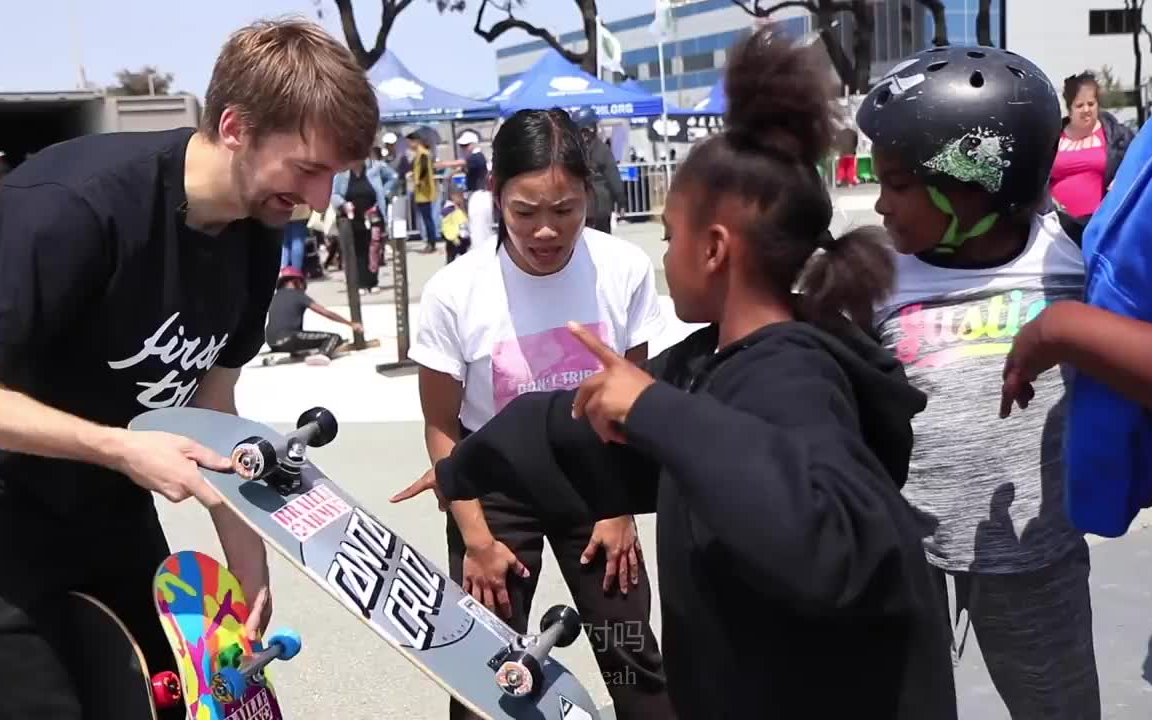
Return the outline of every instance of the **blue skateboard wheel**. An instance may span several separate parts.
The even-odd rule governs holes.
[[[302,646],[302,639],[296,631],[284,628],[275,632],[267,642],[268,646],[277,645],[281,646],[280,660],[290,660],[297,655]]]

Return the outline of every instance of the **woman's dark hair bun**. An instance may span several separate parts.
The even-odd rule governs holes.
[[[721,206],[731,215],[721,219],[740,234],[750,251],[748,270],[756,281],[781,298],[791,297],[798,285],[814,320],[842,322],[844,314],[866,327],[871,306],[891,291],[895,265],[882,228],[859,228],[835,240],[829,231],[833,213],[832,199],[817,167],[832,152],[839,120],[832,74],[826,58],[812,48],[762,28],[731,50],[724,80],[729,102],[724,131],[696,144],[673,178],[673,192],[691,187],[691,216],[698,227],[714,221]],[[719,202],[726,195],[742,201],[734,205]]]
[[[827,62],[812,48],[764,28],[738,44],[731,52],[725,74],[725,86],[728,102],[725,124],[731,135],[751,145],[786,155],[805,164],[815,164],[831,150],[836,129],[834,115],[835,89]]]

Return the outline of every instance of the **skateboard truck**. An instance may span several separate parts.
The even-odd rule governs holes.
[[[242,698],[250,683],[263,684],[262,670],[274,660],[290,660],[300,651],[302,644],[300,636],[292,630],[280,630],[272,635],[266,648],[247,658],[243,657],[240,646],[236,644],[230,645],[218,654],[219,670],[213,676],[211,682],[213,698],[222,704],[231,704]]]
[[[171,671],[165,671],[156,674],[151,679],[151,685],[154,703],[158,709],[167,709],[175,707],[181,703],[183,695],[178,675]]]
[[[231,455],[233,470],[245,480],[262,480],[283,495],[299,490],[301,483],[301,470],[307,461],[306,452],[307,447],[320,447],[329,443],[337,434],[338,426],[334,415],[325,408],[316,407],[302,413],[297,422],[297,429],[284,437],[283,441],[276,444],[258,436],[249,437],[235,446]]]
[[[560,604],[550,608],[541,619],[540,633],[532,637],[517,639],[516,643],[520,648],[507,647],[490,662],[490,666],[496,667],[496,682],[505,694],[515,697],[533,696],[543,687],[544,679],[542,663],[554,647],[566,647],[575,641],[581,630],[580,617],[575,609]]]

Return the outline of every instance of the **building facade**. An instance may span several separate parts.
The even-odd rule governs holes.
[[[989,12],[992,45],[1010,49],[1035,61],[1059,90],[1065,77],[1086,70],[1101,71],[1106,65],[1125,91],[1136,87],[1131,32],[1133,20],[1124,10],[1124,0],[991,0]],[[730,0],[686,0],[674,8],[674,35],[664,45],[666,98],[676,106],[690,107],[706,96],[713,85],[720,80],[730,46],[751,32],[758,22]],[[872,4],[874,32],[871,75],[875,81],[899,61],[932,45],[935,30],[933,15],[917,0],[877,0]],[[626,75],[636,79],[648,92],[660,93],[659,65],[656,41],[649,28],[654,19],[651,12],[607,24],[622,44]],[[949,40],[952,45],[976,45],[979,0],[943,0]],[[504,88],[539,59],[548,46],[542,40],[503,47],[496,52],[500,89]],[[782,33],[797,37],[813,30],[813,21],[804,8],[788,7],[770,18]],[[853,57],[854,22],[851,13],[840,13],[834,30],[849,58]],[[576,51],[583,51],[585,43],[581,30],[560,35],[561,43]],[[1145,75],[1152,74],[1152,49],[1143,38]]]
[[[1124,91],[1133,91],[1138,85],[1134,77],[1135,59],[1132,41],[1132,19],[1124,9],[1124,0],[1062,0],[1049,4],[1039,0],[1004,0],[1007,48],[1031,59],[1038,64],[1058,90],[1062,89],[1064,78],[1088,70],[1100,73],[1106,66]],[[1140,41],[1143,57],[1143,85],[1152,72],[1152,50],[1145,36]],[[1132,92],[1128,102],[1135,104],[1140,93]]]
[[[680,107],[689,107],[705,97],[721,77],[727,58],[727,50],[755,28],[755,19],[730,0],[700,0],[676,5],[673,10],[674,27],[663,48],[665,71],[665,95],[669,102]],[[649,93],[660,94],[659,52],[656,38],[649,29],[655,19],[652,12],[607,23],[608,28],[619,40],[623,49],[622,61],[626,75],[637,80]],[[534,41],[497,49],[498,86],[502,90],[538,60],[548,47],[543,41]],[[797,36],[806,33],[811,25],[809,17],[803,9],[789,8],[770,18],[780,31]],[[582,30],[560,34],[560,43],[576,52],[582,52],[586,45]],[[618,74],[612,79],[618,83],[625,78]]]

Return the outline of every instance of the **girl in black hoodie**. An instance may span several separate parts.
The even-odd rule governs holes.
[[[813,53],[763,29],[734,50],[725,72],[730,108],[724,131],[697,146],[676,174],[664,219],[668,231],[665,270],[677,314],[683,321],[710,324],[639,368],[575,326],[571,330],[605,366],[575,391],[523,394],[396,499],[434,487],[445,503],[470,499],[497,488],[524,498],[555,522],[656,511],[664,657],[670,694],[679,718],[956,718],[956,705],[944,601],[929,577],[920,538],[928,531],[901,497],[912,441],[910,418],[925,407],[925,396],[907,385],[900,365],[846,316],[862,324],[892,281],[892,260],[875,229],[859,229],[835,240],[829,232],[833,206],[814,166],[830,149],[834,132],[832,91]]]

